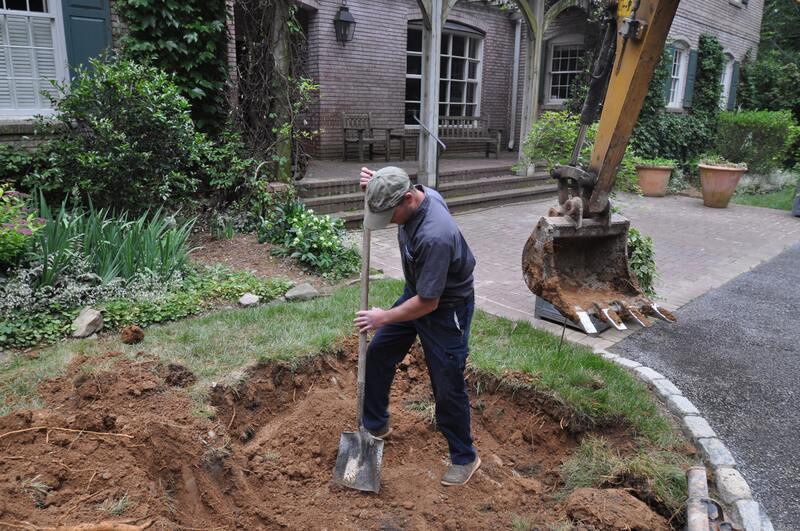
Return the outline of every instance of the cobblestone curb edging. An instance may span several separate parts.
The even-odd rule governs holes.
[[[683,430],[700,451],[708,468],[712,470],[716,488],[724,504],[731,509],[730,519],[736,525],[746,531],[774,531],[772,524],[764,509],[753,499],[751,490],[744,478],[736,468],[736,462],[733,456],[692,402],[686,398],[680,390],[662,374],[637,362],[598,348],[595,353],[629,370],[650,387],[663,399],[668,409],[680,418]]]

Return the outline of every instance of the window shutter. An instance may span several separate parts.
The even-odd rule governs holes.
[[[737,87],[739,79],[740,64],[738,61],[734,61],[731,76],[727,107],[728,110],[734,110],[736,102]]]
[[[547,99],[544,95],[545,90],[546,86],[546,77],[548,74],[548,48],[546,40],[542,45],[542,54],[540,68],[539,91],[539,96],[538,103],[543,104]]]
[[[72,76],[74,76],[76,66],[81,65],[88,66],[90,58],[97,57],[110,46],[111,40],[109,6],[109,0],[62,0],[68,61]]]
[[[672,43],[668,43],[665,47],[667,51],[666,58],[668,59],[667,70],[667,75],[664,82],[664,103],[666,106],[669,102],[669,98],[671,86],[671,80],[672,64],[674,60],[675,47]]]
[[[687,71],[687,77],[685,82],[685,86],[683,106],[688,108],[691,107],[693,98],[694,85],[697,67],[697,58],[698,54],[696,50],[690,50],[689,61]]]

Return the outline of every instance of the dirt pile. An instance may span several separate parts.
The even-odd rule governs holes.
[[[312,357],[293,367],[279,362],[252,367],[238,385],[214,387],[210,396],[217,413],[214,420],[191,414],[196,405],[181,387],[192,384],[195,376],[178,364],[165,365],[143,354],[132,360],[112,352],[101,358],[73,360],[64,376],[41,383],[40,392],[48,407],[0,417],[0,524],[47,526],[116,520],[134,524],[152,524],[150,529],[470,529],[509,528],[519,514],[532,526],[543,527],[573,517],[594,526],[576,504],[559,502],[552,494],[560,487],[559,466],[577,445],[576,437],[565,430],[560,414],[541,408],[541,400],[524,388],[509,391],[488,380],[471,380],[474,441],[485,463],[466,488],[445,488],[438,483],[447,463],[446,441],[435,429],[429,381],[421,355],[416,349],[397,370],[392,400],[393,437],[385,445],[381,494],[358,493],[330,483],[340,432],[354,429],[355,349],[352,342],[345,347],[345,355]],[[651,517],[655,530],[667,527],[664,521],[643,504],[630,517],[592,506],[597,522],[616,522],[628,529]]]

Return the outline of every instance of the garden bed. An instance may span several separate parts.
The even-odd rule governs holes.
[[[193,237],[191,244],[195,247],[189,258],[195,263],[208,266],[220,264],[231,269],[251,272],[260,278],[286,278],[297,284],[308,283],[320,289],[332,284],[322,277],[309,272],[293,259],[275,256],[271,252],[275,245],[267,243],[259,244],[255,234],[236,234],[230,239],[215,239],[209,234],[201,234]]]
[[[194,382],[191,373],[179,365],[164,363],[144,352],[132,357],[113,352],[93,358],[75,357],[64,375],[43,381],[38,388],[46,408],[18,411],[0,419],[0,435],[6,458],[0,468],[2,513],[0,523],[37,526],[122,521],[159,528],[346,528],[390,529],[535,528],[578,523],[598,529],[668,529],[668,522],[643,477],[608,478],[614,489],[578,489],[567,497],[558,496],[563,486],[560,469],[587,435],[565,421],[565,408],[527,386],[531,376],[508,373],[502,380],[473,371],[469,376],[475,442],[485,464],[465,488],[444,488],[438,480],[446,465],[447,445],[432,423],[429,384],[420,352],[416,348],[397,373],[392,398],[394,437],[386,443],[381,494],[374,495],[351,491],[330,483],[340,432],[354,428],[356,340],[350,339],[334,354],[302,358],[294,363],[272,362],[252,366],[235,380],[214,387],[210,397],[217,414],[211,419],[191,415],[191,398],[179,388]],[[603,432],[621,454],[635,451],[637,444],[622,428]]]

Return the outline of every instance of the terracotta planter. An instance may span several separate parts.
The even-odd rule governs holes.
[[[703,199],[704,205],[716,208],[726,208],[736,188],[741,177],[747,170],[747,168],[737,168],[721,166],[715,166],[699,164],[699,169]]]
[[[635,167],[637,172],[638,184],[644,196],[653,197],[665,197],[669,181],[673,168],[670,166],[660,166],[636,165]]]

